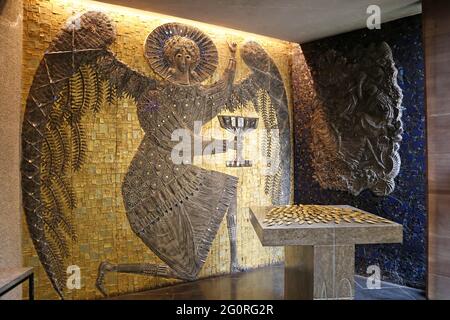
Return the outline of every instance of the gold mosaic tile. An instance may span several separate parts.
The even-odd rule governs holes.
[[[88,157],[82,169],[71,177],[78,204],[71,214],[79,239],[72,243],[71,253],[66,263],[78,265],[81,269],[81,290],[66,291],[66,298],[79,299],[101,298],[101,294],[95,287],[98,265],[105,260],[115,263],[161,263],[158,257],[152,253],[132,231],[127,219],[121,196],[121,183],[130,162],[143,136],[137,117],[134,102],[124,99],[113,106],[104,105],[99,114],[87,116],[84,120],[88,145]],[[135,69],[149,75],[154,75],[143,55],[143,43],[148,33],[161,24],[171,21],[178,21],[193,24],[179,19],[87,1],[53,0],[24,0],[23,107],[34,75],[47,47],[69,17],[78,13],[101,8],[116,22],[118,35],[117,40],[111,48],[121,60]],[[215,155],[217,163],[202,163],[203,167],[239,176],[237,221],[238,255],[240,264],[246,269],[277,262],[284,258],[282,249],[262,247],[249,221],[248,206],[270,205],[270,201],[265,195],[260,165],[245,169],[226,168],[225,163],[232,155]],[[289,98],[289,105],[291,111],[291,98],[289,74],[289,43],[202,24],[195,24],[214,40],[220,56],[218,68],[210,82],[218,80],[227,63],[228,46],[226,41],[236,41],[238,45],[251,38],[256,39],[275,61],[283,77]],[[111,295],[115,295],[168,285],[179,281],[143,276],[111,273],[106,276],[106,287]],[[223,221],[212,246],[209,256],[199,276],[206,277],[229,272],[229,246],[226,221]],[[37,299],[56,299],[57,295],[53,289],[38,259],[23,218],[23,255],[24,265],[36,267],[35,287]],[[254,132],[246,136],[245,157],[251,159],[261,153]],[[204,134],[218,138],[216,132],[224,134],[216,118],[203,127]],[[244,78],[249,71],[238,56],[236,79]],[[250,105],[241,115],[251,116],[256,114]],[[23,294],[26,298],[26,287]]]

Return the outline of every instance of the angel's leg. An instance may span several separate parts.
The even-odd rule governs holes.
[[[226,214],[227,222],[227,227],[229,236],[230,246],[230,269],[231,273],[241,271],[241,267],[240,269],[237,258],[237,244],[236,227],[236,223],[237,197],[235,196],[231,202]]]
[[[106,296],[107,294],[104,285],[104,281],[106,273],[110,272],[127,273],[143,275],[147,275],[165,278],[179,279],[184,280],[193,280],[193,279],[184,277],[179,275],[167,265],[159,264],[138,263],[136,264],[112,264],[106,261],[104,261],[99,265],[98,274],[96,282],[96,286],[101,293]]]

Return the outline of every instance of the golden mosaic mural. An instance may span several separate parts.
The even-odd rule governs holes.
[[[65,299],[90,299],[103,297],[95,285],[98,267],[101,262],[107,260],[113,263],[161,263],[160,259],[136,236],[129,224],[122,199],[121,184],[144,134],[137,117],[135,101],[130,99],[120,99],[111,104],[105,103],[98,113],[88,113],[83,120],[87,144],[87,156],[83,167],[70,175],[77,203],[70,215],[78,237],[76,241],[70,242],[69,255],[65,264],[80,266],[81,289],[65,290]],[[144,56],[144,44],[148,34],[160,25],[170,22],[181,22],[199,28],[211,38],[217,48],[219,58],[217,69],[207,84],[218,80],[226,67],[230,43],[236,42],[238,46],[249,40],[257,41],[271,57],[280,71],[287,92],[289,108],[291,113],[291,98],[289,73],[290,43],[278,40],[166,16],[88,1],[52,0],[24,0],[24,13],[23,107],[26,101],[34,76],[45,51],[70,16],[92,10],[99,10],[106,13],[114,22],[117,30],[117,39],[110,48],[121,61],[139,72],[157,78]],[[226,167],[226,162],[234,157],[231,152],[196,159],[194,163],[205,169],[210,169],[238,177],[237,204],[237,241],[238,263],[245,269],[280,262],[283,258],[283,251],[279,248],[263,248],[251,226],[248,210],[248,206],[271,205],[271,200],[266,196],[262,164],[258,160],[263,152],[259,129],[245,136],[244,159],[252,159],[254,166],[243,168]],[[180,281],[149,276],[109,273],[105,280],[106,288],[110,295],[116,295],[169,285]],[[211,246],[209,255],[199,275],[203,277],[228,273],[230,266],[230,248],[225,218]],[[35,290],[37,299],[57,299],[58,295],[52,287],[35,251],[24,218],[23,229],[23,265],[36,267]],[[202,136],[219,139],[231,139],[232,135],[222,130],[218,120],[216,116],[202,127]],[[250,71],[238,53],[237,58],[236,81],[245,78]],[[231,114],[241,116],[258,117],[253,104],[249,102],[245,107]],[[260,121],[259,128],[264,130],[264,122]],[[255,102],[266,99],[262,95]]]

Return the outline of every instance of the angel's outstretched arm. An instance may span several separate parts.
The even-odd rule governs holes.
[[[22,128],[22,161],[21,165],[23,205],[30,234],[40,260],[55,290],[62,298],[65,285],[66,270],[64,258],[68,256],[70,238],[75,239],[76,235],[69,218],[65,213],[76,206],[75,199],[71,185],[67,178],[71,170],[79,170],[83,164],[87,147],[84,135],[82,119],[86,113],[99,111],[107,97],[126,95],[138,100],[142,93],[155,87],[155,82],[117,60],[107,48],[115,41],[115,29],[106,15],[99,12],[87,12],[69,22],[55,38],[45,53],[36,72],[27,99]]]
[[[101,79],[109,82],[110,85],[118,89],[118,95],[124,95],[129,96],[137,102],[139,101],[142,95],[150,90],[156,90],[156,81],[134,70],[133,70],[124,63],[117,59],[113,53],[107,50],[96,62],[97,68],[97,72],[101,75]]]

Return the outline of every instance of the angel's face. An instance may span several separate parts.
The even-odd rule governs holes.
[[[193,61],[191,53],[185,47],[181,47],[175,54],[174,59],[173,57],[174,66],[177,70],[183,73],[184,73],[189,70],[191,70],[192,62]]]
[[[178,83],[189,84],[191,80],[191,72],[195,69],[199,62],[200,56],[200,51],[198,45],[191,39],[177,35],[168,40],[164,47],[164,54],[168,62],[169,62],[172,73],[172,80]]]

